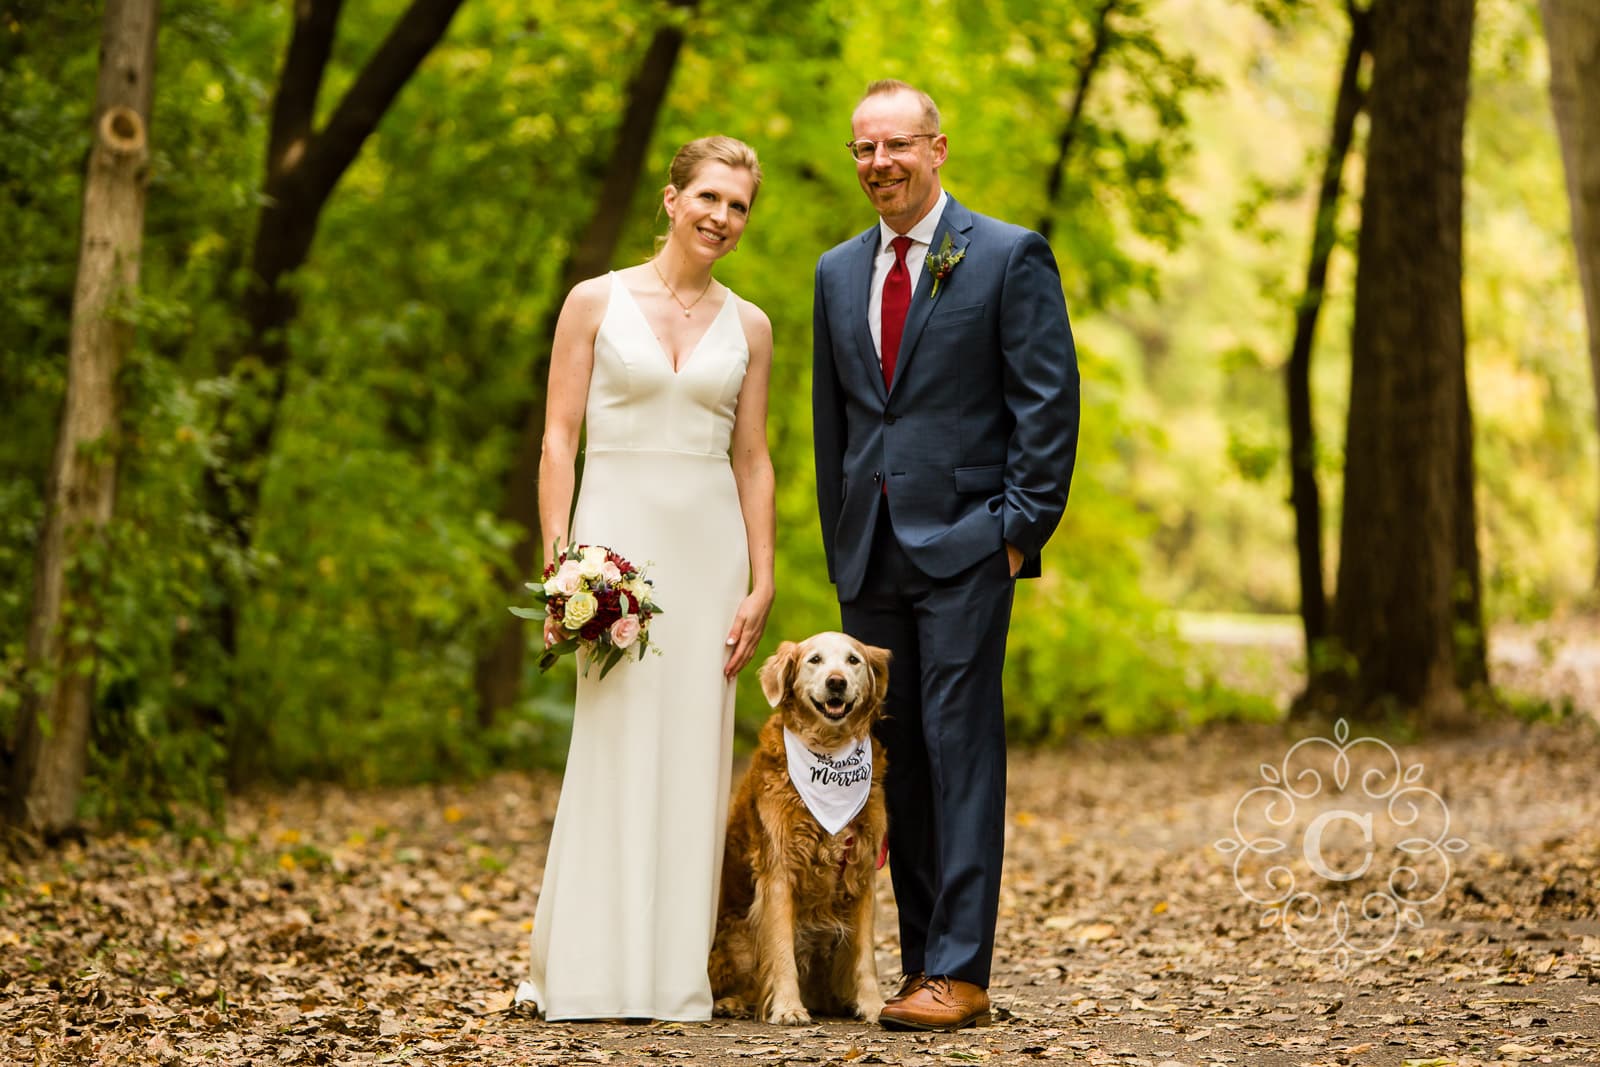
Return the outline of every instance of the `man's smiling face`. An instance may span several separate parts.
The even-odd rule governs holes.
[[[947,143],[944,135],[914,137],[905,153],[893,154],[880,142],[870,159],[856,161],[858,178],[873,207],[890,227],[900,234],[906,232],[937,203],[941,188],[938,173],[947,156]],[[917,95],[902,91],[866,97],[858,106],[852,118],[853,138],[884,142],[896,136],[934,135]]]

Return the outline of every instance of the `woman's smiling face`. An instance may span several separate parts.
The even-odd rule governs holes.
[[[662,202],[671,221],[671,231],[675,244],[683,253],[693,255],[695,250],[711,259],[719,258],[735,247],[747,223],[755,191],[754,177],[748,169],[732,167],[718,161],[707,161],[696,169],[693,177],[683,189],[668,186]]]

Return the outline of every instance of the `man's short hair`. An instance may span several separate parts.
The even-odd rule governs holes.
[[[872,82],[868,85],[858,104],[873,96],[890,95],[903,92],[913,95],[921,104],[924,121],[932,128],[921,132],[937,133],[941,132],[939,109],[932,98],[925,92],[903,81],[895,79],[883,79]]]

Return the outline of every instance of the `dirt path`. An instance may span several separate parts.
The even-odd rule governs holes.
[[[113,837],[6,864],[0,894],[0,1063],[542,1064],[1021,1063],[1039,1060],[1109,1064],[1359,1064],[1600,1063],[1600,733],[1583,720],[1562,727],[1505,725],[1471,738],[1395,746],[1449,807],[1450,833],[1466,840],[1438,899],[1381,954],[1357,954],[1344,974],[1330,955],[1298,950],[1242,896],[1219,840],[1233,835],[1235,805],[1287,753],[1292,739],[1276,728],[1213,731],[1194,737],[1081,745],[1013,759],[1007,871],[993,993],[1004,1014],[995,1027],[954,1035],[894,1035],[858,1022],[828,1021],[794,1031],[741,1020],[692,1025],[546,1024],[504,1010],[521,971],[557,779],[508,775],[470,788],[418,789],[379,795],[306,790],[236,805],[229,840]],[[897,970],[887,879],[881,880],[880,971],[887,986]],[[1347,834],[1326,837],[1327,863],[1348,872],[1363,843]],[[1303,803],[1298,830],[1313,813],[1350,802],[1334,794]]]

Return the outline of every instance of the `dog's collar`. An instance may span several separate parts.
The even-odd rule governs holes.
[[[832,752],[818,752],[811,749],[795,734],[786,727],[783,732],[790,780],[809,811],[827,833],[833,836],[848,825],[865,806],[872,785],[872,751],[870,739],[849,740]]]

